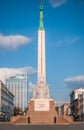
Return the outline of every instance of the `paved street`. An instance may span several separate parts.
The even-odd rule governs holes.
[[[38,125],[40,126],[28,125],[30,126],[26,125],[27,126],[23,125],[19,125],[21,126],[17,125],[8,125],[0,124],[0,130],[84,130],[84,123],[80,124],[74,125],[56,125],[50,126],[48,125],[44,126]]]

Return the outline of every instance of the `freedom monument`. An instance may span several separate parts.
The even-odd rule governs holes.
[[[35,124],[52,124],[57,122],[57,113],[55,109],[55,103],[53,99],[51,99],[49,89],[47,84],[46,83],[46,62],[45,57],[46,53],[45,48],[45,32],[44,25],[43,8],[43,3],[44,2],[40,1],[40,18],[39,22],[38,37],[38,79],[37,83],[34,87],[33,93],[33,97],[30,101],[28,107],[28,113],[27,111],[28,118],[27,116],[28,123]]]

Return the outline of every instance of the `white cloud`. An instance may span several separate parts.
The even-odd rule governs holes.
[[[31,93],[32,93],[33,89],[35,85],[36,84],[34,84],[31,82],[29,82],[28,85],[28,92]]]
[[[28,73],[29,76],[34,75],[37,73],[35,69],[31,67],[25,67],[21,68],[0,68],[0,80],[4,82],[6,81],[4,80],[10,76],[13,76],[17,74],[24,74]]]
[[[6,49],[10,49],[14,50],[18,48],[23,45],[27,44],[31,42],[31,39],[25,36],[21,35],[8,35],[6,36],[2,34],[0,34],[0,48]]]
[[[84,88],[84,75],[79,75],[81,76],[76,76],[68,78],[65,79],[66,87],[68,87],[72,89],[83,88]]]
[[[67,0],[49,0],[49,2],[53,7],[54,8],[55,8],[62,5],[63,4],[65,4]]]
[[[58,47],[65,44],[72,44],[77,43],[80,39],[80,37],[75,37],[71,38],[67,38],[57,41],[56,46]]]

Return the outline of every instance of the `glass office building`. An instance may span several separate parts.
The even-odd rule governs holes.
[[[14,100],[14,107],[19,108],[21,112],[23,112],[27,109],[28,105],[28,98],[27,100],[28,94],[28,89],[27,88],[28,84],[27,75],[23,74],[24,75],[18,75],[10,77],[7,79],[6,80],[6,85],[7,87],[10,91],[11,92],[13,93],[15,97]]]

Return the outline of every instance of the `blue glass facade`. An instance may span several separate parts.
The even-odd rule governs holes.
[[[10,78],[6,79],[6,85],[7,87],[10,91],[11,92],[13,93],[15,97],[14,100],[14,107],[21,109],[19,110],[23,112],[24,112],[28,106],[28,98],[27,100],[28,94],[28,88],[27,90],[28,82],[27,75],[15,75],[17,76],[8,77]]]

